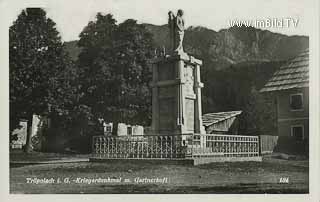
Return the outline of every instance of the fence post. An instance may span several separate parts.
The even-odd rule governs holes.
[[[260,149],[262,149],[261,144],[262,144],[261,140],[261,136],[259,134],[258,139],[258,148],[259,156],[263,155],[262,154],[262,150]]]
[[[93,136],[92,139],[92,155],[94,158],[95,154],[95,149],[94,151],[95,145],[94,146],[95,142],[95,136]]]

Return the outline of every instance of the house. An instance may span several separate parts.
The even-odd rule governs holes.
[[[294,142],[307,142],[309,135],[309,51],[308,49],[291,59],[277,70],[272,77],[259,92],[268,93],[275,97],[276,102],[278,134],[279,138],[284,137]]]
[[[238,133],[239,125],[238,121],[239,122],[236,118],[243,112],[241,111],[228,111],[228,112],[208,113],[203,115],[202,117],[203,125],[205,128],[207,134],[230,134],[237,135]]]

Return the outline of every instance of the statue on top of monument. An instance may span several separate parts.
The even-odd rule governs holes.
[[[174,52],[183,52],[183,45],[184,31],[184,27],[183,10],[179,9],[176,16],[175,17],[172,11],[169,11],[168,15],[169,15],[168,23],[169,27],[170,46],[170,49]]]

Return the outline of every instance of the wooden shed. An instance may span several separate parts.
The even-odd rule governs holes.
[[[229,134],[236,135],[238,134],[239,124],[237,118],[242,112],[243,111],[228,111],[226,112],[208,113],[203,115],[202,117],[204,126],[207,134]]]

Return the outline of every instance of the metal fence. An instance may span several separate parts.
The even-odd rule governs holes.
[[[187,152],[183,150],[187,149],[186,144],[182,139],[182,136],[174,135],[163,135],[161,136],[150,135],[146,136],[97,136],[93,137],[93,151],[94,155],[109,158],[185,158],[187,153]]]
[[[192,153],[192,157],[214,156],[231,157],[246,157],[259,156],[259,136],[251,136],[229,135],[213,135],[209,134],[203,135],[197,135],[195,134],[193,138]]]
[[[166,159],[185,158],[192,158],[213,156],[234,157],[240,157],[259,156],[259,140],[257,136],[214,135],[210,134],[203,135],[197,134],[185,134],[181,135],[155,135],[133,136],[93,136],[93,153],[94,157],[109,158],[134,158],[138,159],[149,158],[162,158]]]

